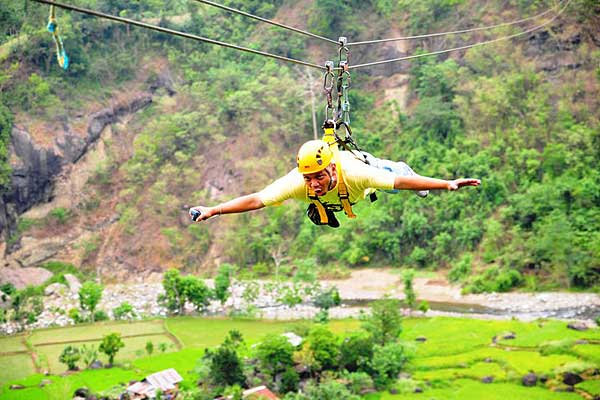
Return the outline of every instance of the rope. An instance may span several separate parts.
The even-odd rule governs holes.
[[[97,17],[128,24],[142,27],[148,29],[181,37],[209,43],[216,45],[263,56],[318,69],[325,70],[326,67],[312,63],[294,59],[244,47],[231,44],[211,39],[196,35],[170,29],[161,27],[138,21],[120,17],[74,6],[47,0],[30,0],[32,1],[58,7],[64,9],[90,15]]]
[[[215,3],[211,1],[205,0],[193,0],[195,1],[212,6],[234,13],[235,13],[270,24],[276,26],[302,34],[307,36],[325,41],[337,45],[338,43],[337,41],[321,36],[312,33],[280,23],[257,16],[246,12],[223,5]]]
[[[571,0],[567,0],[565,6],[553,17],[549,20],[539,25],[522,32],[486,41],[449,49],[426,53],[408,56],[392,59],[354,65],[349,67],[349,69],[354,69],[368,67],[395,62],[402,61],[424,57],[433,55],[437,55],[447,53],[454,51],[463,50],[475,47],[489,44],[509,39],[533,32],[551,23],[563,13],[570,4]]]
[[[62,39],[59,34],[59,30],[54,6],[50,6],[50,12],[47,26],[47,30],[52,33],[54,44],[55,42],[57,60],[60,67],[67,71],[69,64],[69,58],[65,52],[63,44]]]
[[[560,3],[550,8],[543,12],[533,16],[509,22],[502,23],[494,25],[480,27],[460,30],[427,34],[411,36],[392,38],[374,40],[357,42],[348,43],[347,46],[354,46],[388,42],[397,41],[420,39],[426,38],[460,34],[486,30],[490,30],[505,26],[515,25],[535,19],[539,18],[556,9],[560,4]]]

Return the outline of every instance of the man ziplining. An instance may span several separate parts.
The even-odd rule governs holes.
[[[406,163],[376,159],[367,153],[368,164],[349,151],[338,151],[336,142],[331,144],[323,140],[311,140],[302,145],[297,156],[297,167],[258,192],[240,197],[212,207],[198,206],[190,209],[190,217],[195,221],[203,221],[217,215],[247,212],[269,206],[278,205],[290,198],[310,203],[307,213],[308,217],[317,225],[328,225],[332,227],[340,227],[334,213],[344,210],[348,217],[353,218],[351,206],[359,201],[368,197],[377,190],[391,191],[404,190],[414,190],[421,197],[425,197],[429,190],[446,190],[453,191],[466,186],[479,186],[481,182],[477,179],[466,178],[451,180],[433,178],[417,175]]]

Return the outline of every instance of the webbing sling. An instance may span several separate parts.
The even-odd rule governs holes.
[[[348,218],[355,218],[356,216],[352,210],[352,206],[349,199],[349,195],[347,187],[344,181],[343,171],[337,142],[334,128],[324,128],[324,134],[322,140],[328,143],[333,154],[333,158],[337,168],[338,188],[338,197],[345,213]],[[307,187],[307,196],[316,207],[319,213],[320,219],[322,224],[328,224],[328,219],[325,206],[323,204],[312,188]]]

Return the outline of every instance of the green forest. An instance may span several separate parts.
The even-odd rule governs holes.
[[[0,0],[0,184],[5,195],[11,191],[10,127],[45,125],[44,137],[51,143],[54,130],[70,124],[76,115],[97,110],[117,96],[152,85],[165,68],[171,75],[175,94],[159,87],[150,106],[135,114],[125,127],[114,123],[112,141],[104,141],[108,151],[85,186],[84,203],[52,211],[45,219],[21,219],[3,233],[6,243],[16,243],[25,231],[42,233],[50,225],[81,225],[110,208],[118,215],[119,239],[107,242],[98,234],[80,245],[85,253],[81,267],[93,270],[101,243],[122,250],[124,257],[182,271],[211,274],[221,262],[235,265],[249,277],[312,269],[326,275],[356,267],[410,267],[419,270],[446,270],[451,281],[461,283],[467,292],[568,289],[598,290],[600,283],[600,7],[595,0],[572,0],[561,17],[540,31],[485,46],[403,62],[400,67],[410,80],[407,106],[385,100],[384,89],[393,85],[386,69],[353,69],[350,95],[352,130],[360,147],[380,157],[405,161],[420,174],[442,178],[471,177],[483,180],[480,188],[449,193],[432,193],[424,200],[410,193],[380,194],[377,202],[356,205],[357,220],[341,217],[340,229],[315,226],[305,216],[305,205],[292,203],[242,215],[220,217],[203,224],[189,224],[184,206],[209,205],[259,190],[294,167],[297,147],[313,137],[310,86],[320,88],[323,73],[259,56],[58,9],[59,30],[71,63],[66,71],[58,66],[51,34],[47,30],[48,7],[31,1]],[[303,4],[309,18],[298,17],[309,31],[334,39],[345,35],[353,41],[389,37],[396,28],[409,35],[496,24],[540,13],[555,4],[544,0],[511,0],[485,3],[473,0],[384,0],[354,1],[317,0]],[[192,1],[159,1],[73,0],[75,5],[318,64],[337,57],[337,48]],[[487,31],[410,42],[411,55],[514,34],[524,28],[512,26]],[[227,0],[220,3],[266,18],[298,12],[289,1]],[[351,53],[350,63],[378,60],[377,47],[359,48]],[[324,95],[316,93],[317,122],[323,121]],[[216,196],[206,183],[211,180],[223,183]]]

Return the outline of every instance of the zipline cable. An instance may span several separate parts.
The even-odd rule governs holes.
[[[561,15],[570,4],[571,0],[567,0],[565,6],[553,17],[544,23],[524,31],[514,34],[490,40],[472,44],[449,49],[431,52],[385,60],[349,66],[349,69],[355,69],[379,65],[395,62],[408,60],[447,53],[454,51],[463,50],[475,47],[489,44],[509,39],[533,32],[551,23]]]
[[[309,67],[325,70],[326,68],[320,65],[273,54],[262,51],[235,45],[211,39],[196,35],[170,29],[130,19],[120,17],[74,6],[47,0],[29,0],[35,2],[57,7],[68,10],[90,15],[101,18],[142,27],[148,29],[181,37],[214,44],[220,46],[264,56]]]
[[[270,24],[308,36],[314,38],[318,39],[337,45],[338,43],[337,41],[321,36],[293,27],[280,23],[257,16],[240,10],[223,5],[207,0],[194,0],[194,1],[215,7],[234,13],[235,13]]]
[[[364,45],[397,41],[403,41],[443,36],[460,34],[486,30],[490,30],[506,26],[514,25],[540,18],[559,7],[560,5],[560,1],[559,3],[543,12],[533,16],[513,21],[487,26],[466,29],[453,31],[426,34],[411,36],[392,38],[355,42],[347,43],[346,46],[353,46]]]

